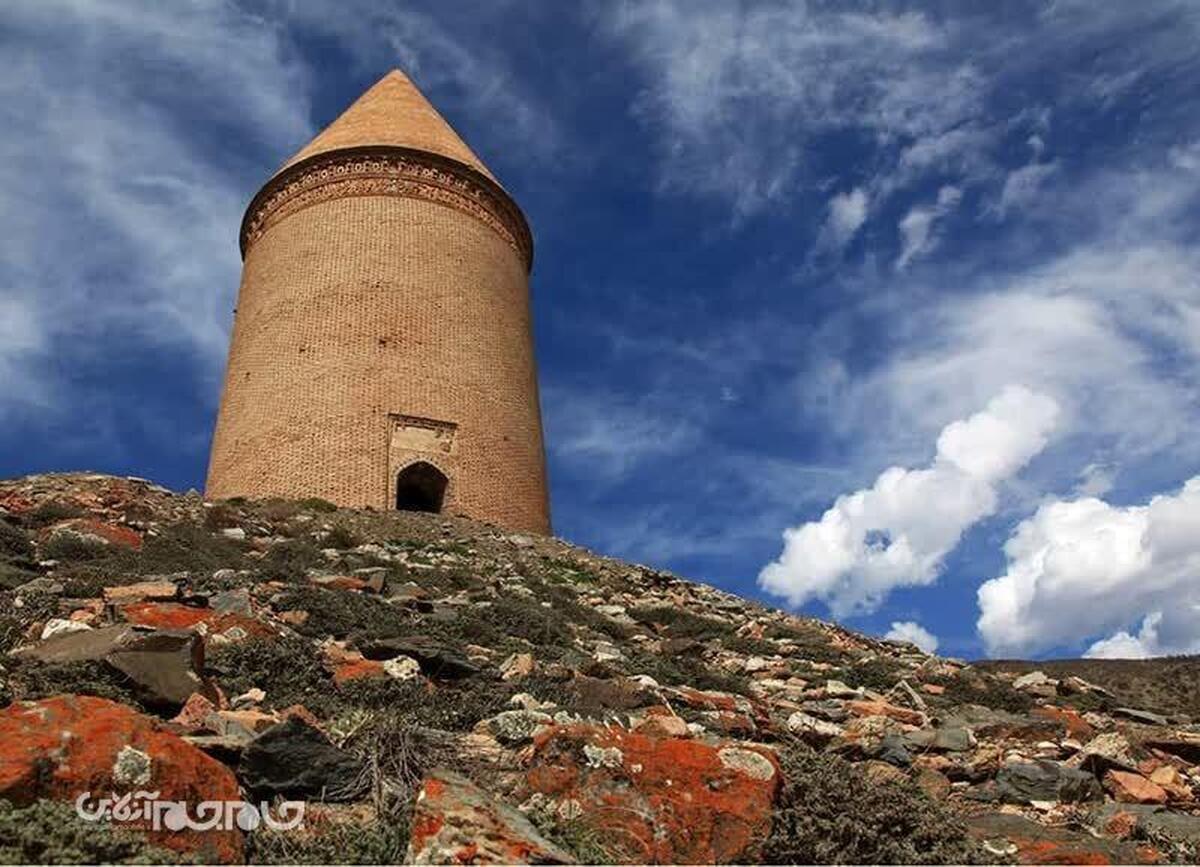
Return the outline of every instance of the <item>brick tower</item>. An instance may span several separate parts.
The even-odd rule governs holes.
[[[343,506],[407,509],[462,514],[512,529],[550,532],[542,432],[530,322],[528,276],[532,255],[531,233],[519,208],[488,170],[402,72],[386,75],[278,171],[253,198],[244,216],[240,238],[244,266],[225,382],[210,459],[206,493],[211,497],[321,497]]]

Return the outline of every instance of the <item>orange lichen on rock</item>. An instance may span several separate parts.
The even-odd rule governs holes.
[[[137,790],[158,791],[158,801],[184,801],[192,810],[202,801],[239,801],[237,778],[227,767],[167,730],[166,724],[120,704],[97,697],[67,695],[30,702],[18,702],[0,710],[0,797],[21,805],[41,798],[72,802],[85,793],[90,793],[91,802],[110,795],[123,795]],[[243,860],[243,841],[240,831],[216,829],[204,831],[145,831],[151,842],[207,860],[230,864]]]
[[[713,745],[685,738],[658,738],[618,728],[580,724],[553,727],[536,737],[526,783],[530,790],[565,804],[604,839],[614,858],[627,863],[713,863],[750,861],[769,833],[773,804],[782,782],[777,760],[769,750],[728,742]]]

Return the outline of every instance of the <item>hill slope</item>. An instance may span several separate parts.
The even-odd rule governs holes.
[[[780,862],[1157,861],[1195,858],[1200,832],[1194,797],[1200,781],[1200,727],[1117,709],[1112,699],[1083,681],[1001,675],[769,608],[651,569],[607,559],[557,540],[516,535],[460,518],[336,509],[323,501],[207,502],[138,480],[73,473],[0,482],[0,662],[0,860],[209,860],[269,862]],[[83,792],[118,795],[137,789],[180,801],[286,798],[307,803],[301,827],[136,832],[84,823],[68,805]]]
[[[977,663],[978,668],[990,671],[1024,674],[1037,669],[1058,678],[1076,676],[1105,685],[1119,703],[1151,710],[1168,716],[1177,715],[1200,720],[1200,655],[1137,660],[1117,659],[1075,659],[1053,660],[1035,663],[1010,660],[990,660]]]

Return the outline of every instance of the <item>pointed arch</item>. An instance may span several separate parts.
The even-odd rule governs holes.
[[[396,481],[395,506],[397,510],[438,513],[442,510],[449,479],[438,467],[426,461],[417,461],[406,466],[399,471]]]

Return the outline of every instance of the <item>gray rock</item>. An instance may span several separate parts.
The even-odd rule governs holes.
[[[1089,773],[1066,767],[1056,762],[1044,760],[1031,763],[1011,764],[1001,769],[995,778],[999,798],[1009,803],[1024,804],[1034,801],[1084,802],[1103,799],[1103,792],[1097,780]]]
[[[553,718],[549,715],[541,712],[521,709],[501,712],[487,721],[488,730],[502,743],[512,745],[530,741],[541,726],[553,723]]]
[[[786,725],[790,732],[811,743],[823,744],[843,733],[843,727],[835,723],[820,719],[801,711],[796,711],[787,718]]]
[[[382,660],[404,655],[416,660],[425,676],[438,679],[460,679],[478,674],[481,670],[455,649],[436,640],[420,636],[411,636],[402,638],[371,639],[355,644],[367,659]]]
[[[807,701],[802,703],[801,707],[804,712],[813,716],[833,722],[843,722],[850,716],[843,701],[838,699],[826,699],[819,701]]]
[[[211,598],[210,607],[223,614],[236,614],[244,616],[253,616],[250,595],[247,588],[238,588],[218,593]]]
[[[1099,776],[1111,768],[1136,771],[1138,763],[1128,739],[1119,732],[1114,731],[1100,734],[1084,745],[1081,751],[1082,758],[1081,766]]]
[[[331,801],[352,801],[361,794],[360,772],[361,764],[354,756],[334,746],[321,732],[297,717],[293,717],[261,733],[243,750],[237,771],[242,784],[256,795],[316,798]]]
[[[1165,727],[1170,724],[1168,719],[1160,715],[1139,709],[1119,707],[1112,711],[1113,716],[1120,717],[1144,724],[1161,726]]]
[[[204,666],[203,641],[198,634],[188,631],[164,630],[147,630],[130,625],[119,625],[104,628],[60,634],[44,642],[18,651],[18,656],[48,664],[64,664],[87,661],[102,661],[126,675],[139,687],[151,703],[181,705],[194,691],[215,698],[213,691],[199,676]]]
[[[909,767],[912,763],[912,758],[907,750],[901,737],[894,735],[887,735],[883,739],[874,758],[897,767]]]
[[[946,752],[964,752],[973,748],[975,741],[969,729],[962,727],[943,727],[935,729],[927,729],[910,732],[903,735],[903,740],[906,746],[916,752],[933,751]]]

